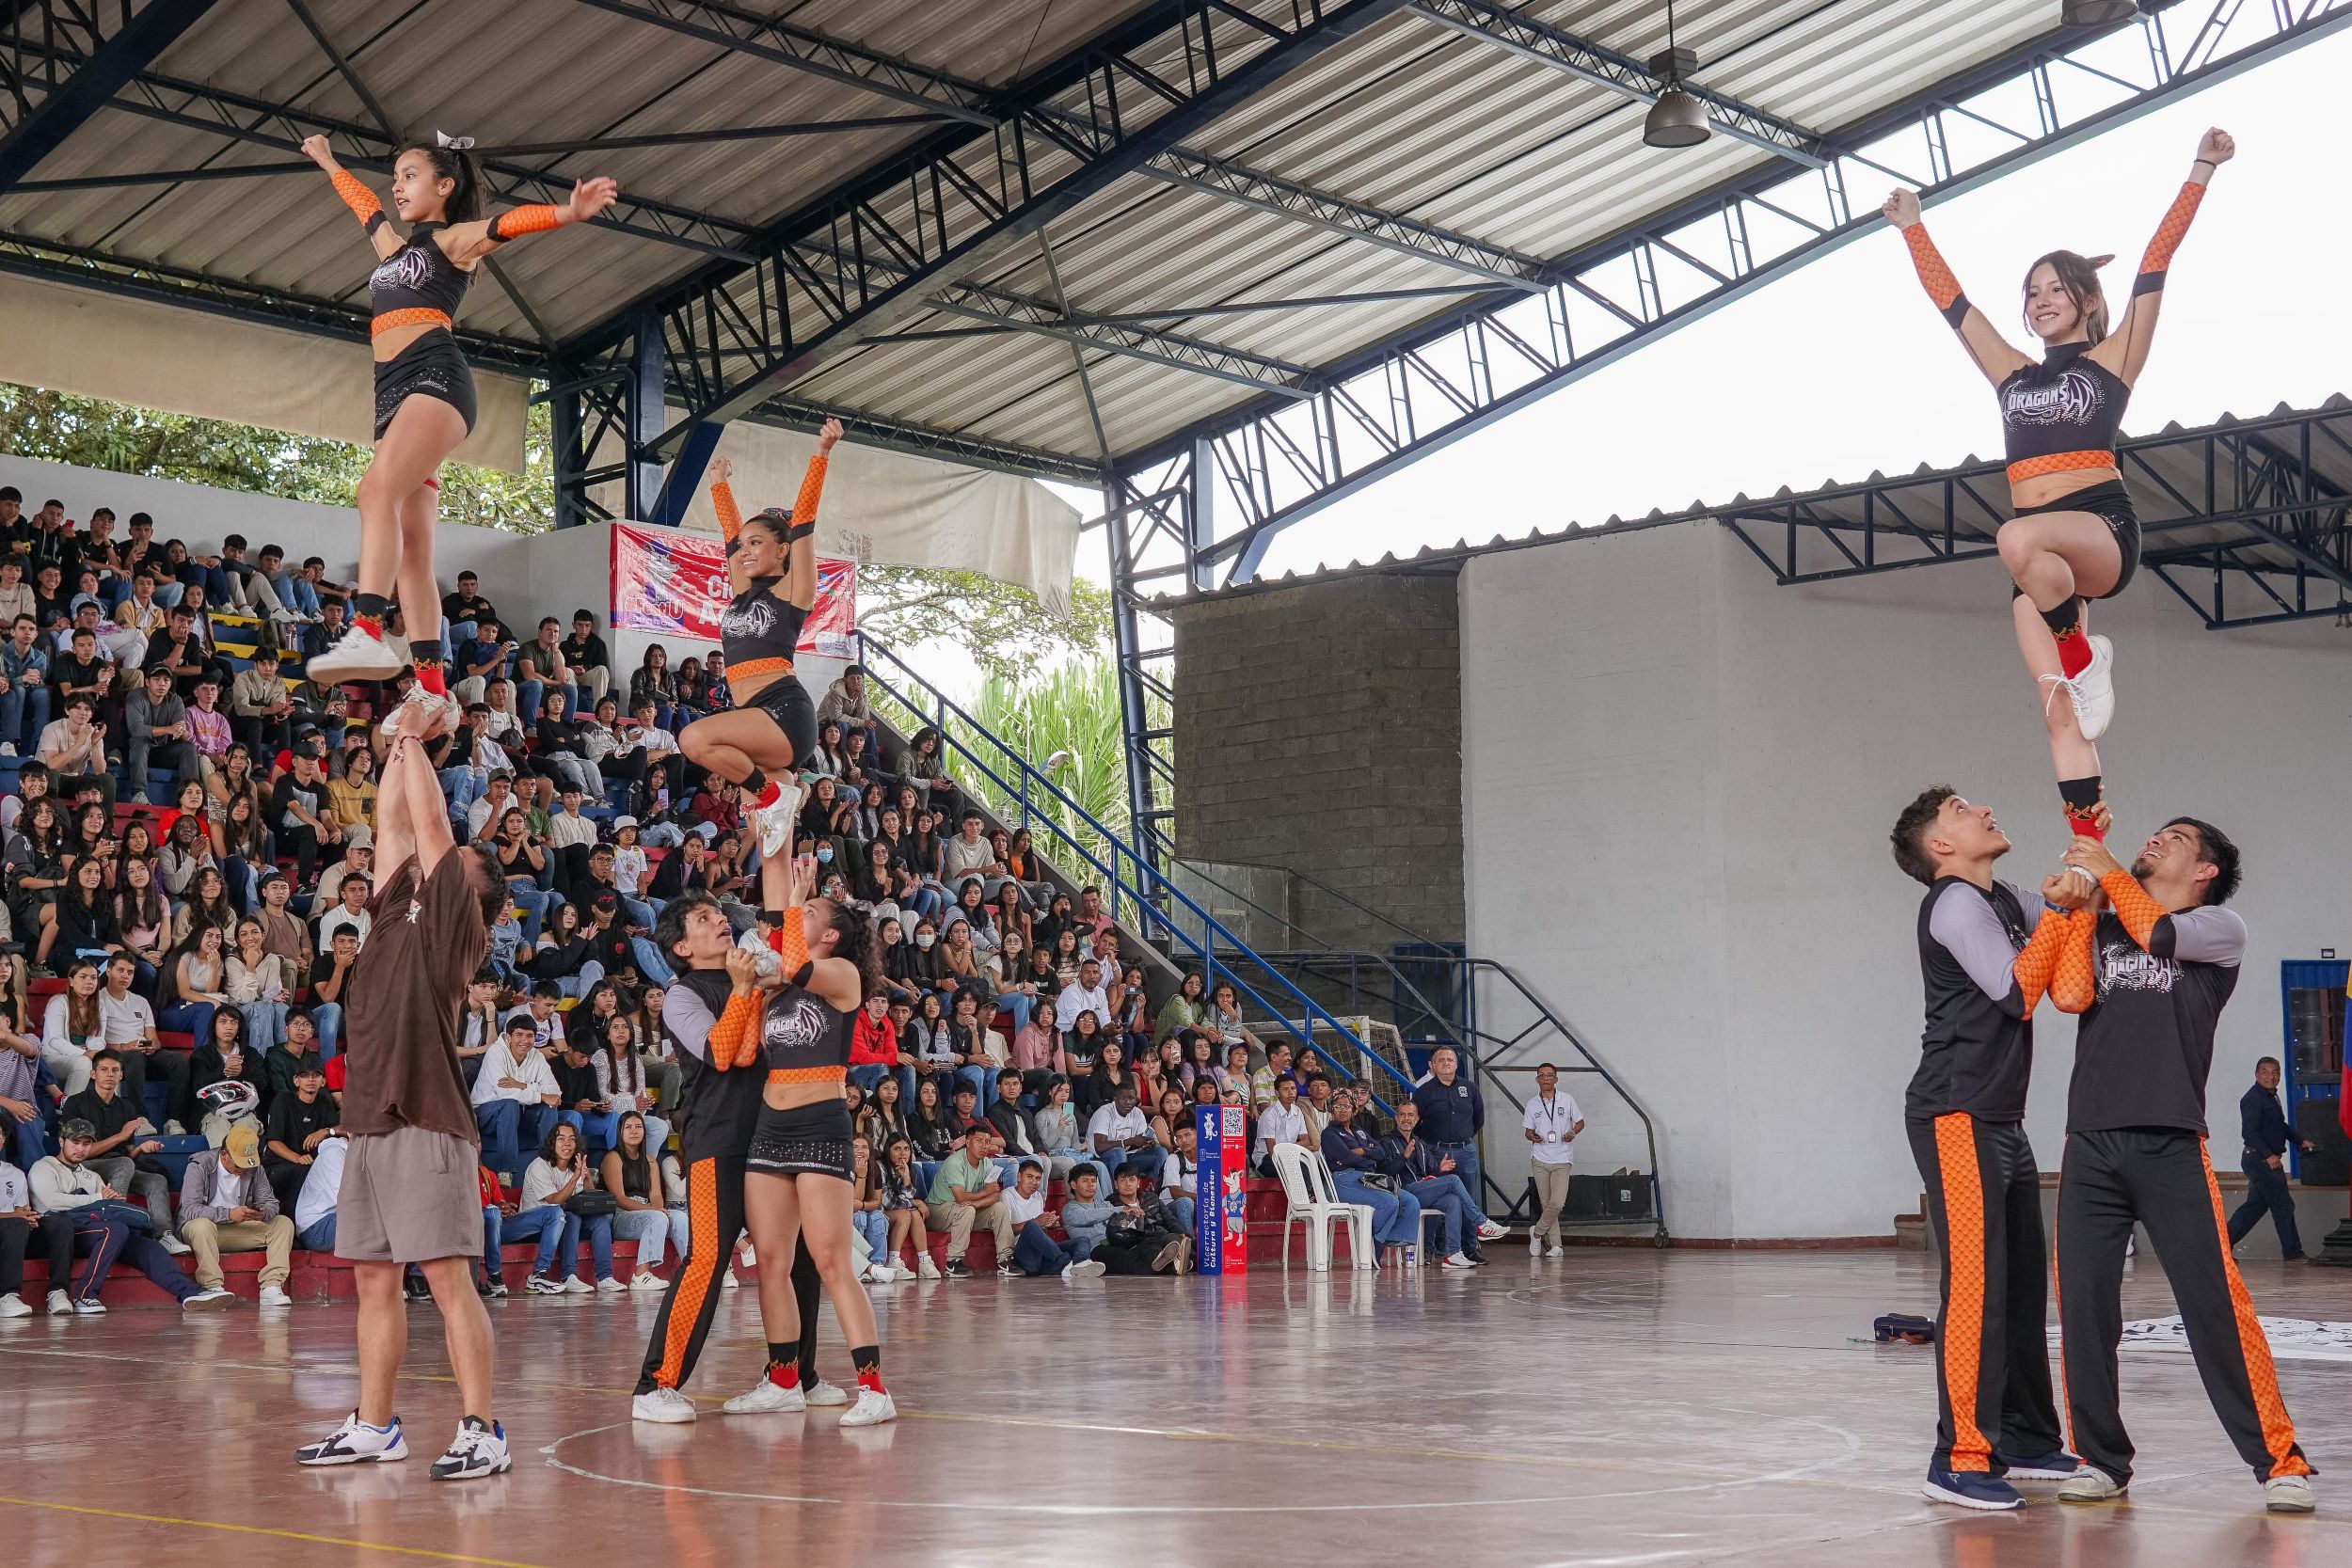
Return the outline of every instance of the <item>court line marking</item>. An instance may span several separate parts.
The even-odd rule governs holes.
[[[226,1522],[132,1512],[0,1495],[0,1504],[128,1521],[171,1525],[332,1545],[495,1568],[541,1568],[541,1565],[423,1548]]]

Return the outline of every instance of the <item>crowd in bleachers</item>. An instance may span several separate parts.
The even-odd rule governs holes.
[[[109,1268],[127,1261],[195,1309],[225,1305],[219,1253],[263,1252],[262,1300],[282,1305],[292,1249],[332,1249],[345,983],[369,934],[378,719],[409,686],[320,688],[302,664],[341,634],[351,594],[315,557],[298,567],[233,535],[201,556],[134,514],[121,539],[103,508],[83,526],[0,487],[0,771],[14,786],[0,806],[0,1316],[18,1314],[27,1251],[52,1259],[50,1311],[94,1312]],[[866,911],[882,941],[883,984],[857,1022],[851,1053],[861,1249],[870,1279],[961,1273],[972,1234],[993,1235],[1000,1271],[1059,1273],[1110,1240],[1179,1269],[1198,1196],[1189,1106],[1241,1106],[1259,1170],[1286,1140],[1323,1153],[1345,1188],[1376,1195],[1384,1243],[1418,1240],[1418,1194],[1450,1181],[1447,1258],[1476,1253],[1476,1173],[1427,1153],[1409,1126],[1372,1133],[1373,1097],[1245,1025],[1232,986],[1190,976],[1158,1002],[1096,890],[1063,891],[1025,831],[994,830],[949,775],[939,735],[887,737],[854,666],[824,692],[799,833],[828,894]],[[734,791],[684,757],[677,732],[729,699],[719,656],[616,670],[589,610],[569,619],[503,615],[469,572],[442,603],[463,725],[430,746],[458,841],[491,846],[515,895],[468,995],[463,1054],[483,1137],[484,1291],[504,1294],[501,1247],[535,1243],[532,1291],[658,1289],[654,1269],[687,1243],[683,1182],[667,1149],[678,1112],[678,1062],[659,1023],[671,964],[652,937],[661,905],[688,891],[712,894],[741,933],[756,927],[757,845]],[[620,1278],[615,1243],[633,1243],[634,1266]]]

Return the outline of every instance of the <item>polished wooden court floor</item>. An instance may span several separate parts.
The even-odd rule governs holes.
[[[2321,1480],[2316,1517],[2270,1517],[2209,1414],[2186,1356],[2127,1356],[2122,1384],[2142,1467],[2128,1503],[2061,1508],[2044,1487],[2022,1513],[1978,1516],[1918,1497],[1933,1412],[1928,1352],[1851,1342],[1880,1311],[1929,1308],[1933,1278],[1919,1254],[1582,1251],[1541,1263],[1499,1247],[1503,1261],[1471,1275],[1255,1272],[1243,1280],[967,1280],[878,1290],[899,1422],[844,1433],[831,1415],[723,1418],[716,1403],[756,1375],[755,1291],[730,1291],[696,1386],[705,1418],[683,1428],[631,1424],[626,1397],[659,1297],[518,1298],[497,1304],[500,1409],[517,1460],[513,1475],[472,1483],[431,1483],[424,1470],[457,1416],[433,1313],[414,1312],[404,1414],[417,1455],[405,1465],[319,1472],[294,1466],[293,1447],[334,1425],[354,1401],[348,1305],[188,1320],[166,1308],[0,1324],[0,1565],[347,1563],[939,1565],[1179,1564],[1788,1564],[1795,1568],[1938,1563],[1960,1568],[2292,1568],[2352,1562],[2352,1364],[2284,1361],[2280,1382]],[[2352,1319],[2352,1275],[2258,1262],[2248,1280],[2265,1315]],[[2126,1288],[2132,1316],[2170,1310],[2162,1275],[2143,1261]],[[847,1380],[828,1320],[822,1370]]]

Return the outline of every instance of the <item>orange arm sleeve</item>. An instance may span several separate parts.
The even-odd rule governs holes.
[[[2103,878],[2100,884],[2109,899],[2119,919],[2134,942],[2144,950],[2148,948],[2156,926],[2169,912],[2125,871],[2119,869]]]
[[[2201,204],[2206,186],[2199,182],[2185,182],[2164,216],[2142,259],[2134,293],[2152,292],[2162,287],[2164,277]]]
[[[2012,972],[2023,996],[2025,1017],[2030,1018],[2044,994],[2050,990],[2052,977],[2058,967],[2060,950],[2069,932],[2067,920],[2054,911],[2046,913],[2012,964]]]
[[[750,1065],[759,1048],[763,1007],[761,992],[730,994],[726,1006],[712,1027],[708,1041],[709,1065],[720,1070]]]
[[[558,208],[546,204],[532,204],[513,209],[496,215],[488,222],[487,232],[490,239],[501,242],[510,241],[528,234],[553,230],[562,225],[563,215]]]
[[[2050,989],[2054,1002],[2059,1011],[2076,1015],[2088,1010],[2096,998],[2093,939],[2098,917],[2094,911],[2076,911],[2064,917],[2069,929],[2059,952]]]
[[[740,513],[728,483],[723,480],[712,486],[712,502],[724,540],[731,544],[738,538],[742,522]]]
[[[1923,222],[1902,230],[1902,234],[1921,281],[1931,301],[1956,330],[1967,310],[1964,295],[1956,278],[1926,230]]]
[[[372,230],[382,218],[381,202],[375,194],[358,179],[345,171],[337,169],[331,177],[334,189],[365,228]]]
[[[796,533],[804,529],[813,529],[830,460],[822,454],[812,458],[791,512],[792,527]]]
[[[807,950],[797,904],[787,908],[782,925],[770,938],[771,946],[779,954],[785,977],[790,980],[811,962],[811,957]]]

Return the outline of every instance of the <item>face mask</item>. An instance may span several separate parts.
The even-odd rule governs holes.
[[[820,846],[816,852],[815,858],[820,863],[829,863],[833,858],[833,851],[830,846]]]
[[[936,940],[934,936],[928,934],[918,934],[914,940],[918,947],[928,949],[932,945]]]

